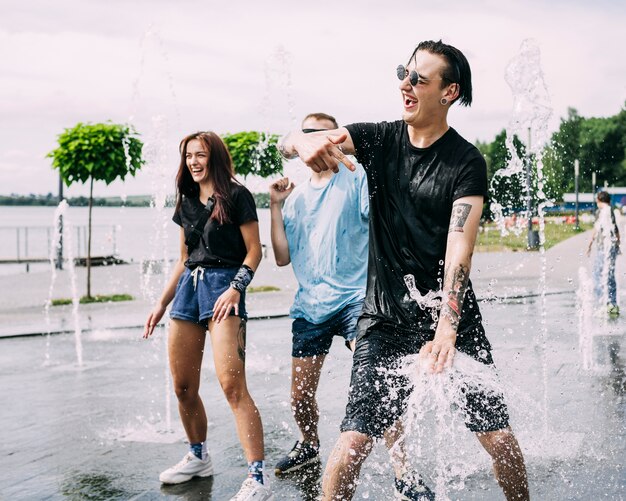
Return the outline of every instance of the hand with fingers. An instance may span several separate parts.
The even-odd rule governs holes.
[[[419,360],[420,366],[425,367],[429,373],[441,373],[445,369],[452,367],[454,356],[456,352],[455,343],[457,337],[445,336],[435,336],[435,339],[426,343],[421,349],[419,353]]]
[[[146,339],[152,335],[156,326],[160,321],[165,313],[166,309],[163,305],[157,304],[149,315],[144,327],[143,338]]]
[[[214,307],[212,320],[218,323],[228,318],[233,307],[236,315],[239,316],[239,310],[240,292],[231,287],[229,287],[225,292],[220,295],[215,304]]]
[[[339,169],[339,163],[343,163],[349,170],[354,171],[356,168],[341,149],[341,145],[348,137],[346,133],[340,134],[330,134],[327,132],[316,132],[318,133],[303,134],[294,146],[299,156],[304,163],[316,172],[320,172],[330,170],[337,173]]]
[[[293,183],[288,180],[290,179],[286,177],[281,179],[280,179],[270,185],[270,203],[282,203],[289,195],[295,187]]]

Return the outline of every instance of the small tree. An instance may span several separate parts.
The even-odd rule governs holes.
[[[87,297],[91,297],[91,251],[92,229],[93,181],[105,181],[107,185],[119,178],[124,180],[127,174],[134,176],[144,163],[141,155],[143,144],[137,137],[138,135],[132,126],[111,123],[91,124],[78,123],[75,127],[68,129],[58,136],[58,147],[46,155],[52,159],[53,168],[58,169],[63,180],[68,187],[74,182],[90,182],[88,228],[87,269]]]
[[[240,132],[232,134],[225,134],[222,138],[229,150],[233,161],[236,174],[241,175],[245,177],[249,175],[257,175],[265,178],[277,173],[282,173],[282,157],[277,149],[278,135],[270,135],[253,131],[248,132]]]

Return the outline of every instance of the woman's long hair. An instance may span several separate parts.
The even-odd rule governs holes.
[[[180,153],[180,163],[176,179],[176,211],[180,210],[183,196],[190,197],[199,197],[199,186],[193,179],[186,162],[187,146],[190,141],[195,139],[200,141],[206,149],[208,154],[208,176],[213,186],[215,203],[212,213],[211,218],[222,224],[231,222],[231,210],[233,206],[231,195],[232,183],[238,183],[234,176],[234,170],[231,156],[226,146],[219,136],[212,131],[198,132],[188,135],[181,141],[179,149]]]

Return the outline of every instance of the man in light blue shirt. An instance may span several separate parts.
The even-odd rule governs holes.
[[[319,462],[319,443],[318,430],[319,412],[315,396],[325,356],[329,351],[334,336],[342,336],[348,348],[353,349],[356,335],[356,323],[360,314],[365,293],[367,272],[369,199],[366,174],[360,165],[354,173],[341,165],[338,174],[328,170],[318,173],[311,171],[311,179],[296,187],[285,177],[270,186],[271,236],[276,263],[281,267],[291,263],[299,285],[290,314],[294,320],[292,326],[292,383],[291,392],[292,410],[301,435],[290,453],[276,464],[276,474],[282,474],[296,470],[307,464]],[[306,116],[301,127],[306,131],[336,129],[339,125],[331,115],[316,113]]]

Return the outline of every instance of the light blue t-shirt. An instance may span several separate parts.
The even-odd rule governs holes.
[[[283,217],[292,266],[299,285],[290,314],[291,318],[303,318],[312,323],[318,324],[328,319],[347,305],[363,298],[365,294],[367,270],[369,200],[366,175],[362,166],[355,163],[357,169],[354,173],[341,164],[338,173],[332,176],[326,186],[319,188],[313,187],[310,181],[296,186],[285,202],[283,209]]]

